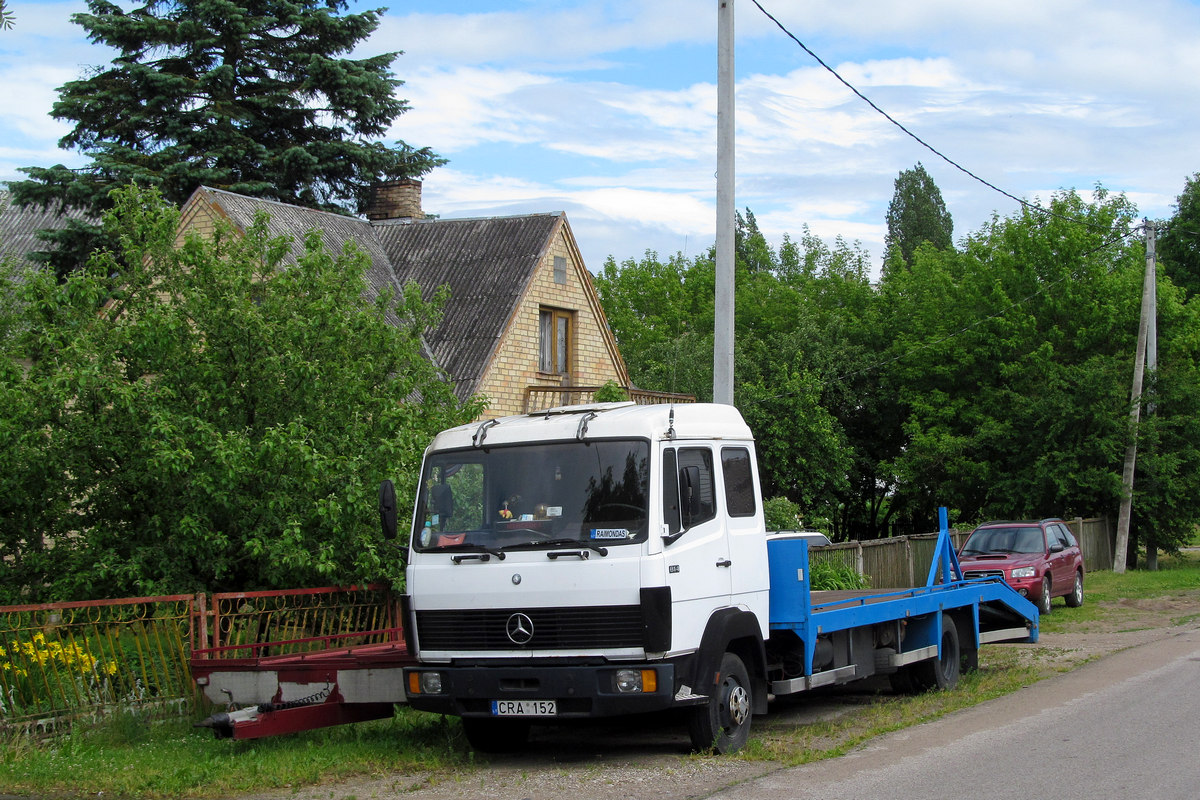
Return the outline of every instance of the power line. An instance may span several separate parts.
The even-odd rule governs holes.
[[[1098,230],[1102,229],[1086,221],[1061,215],[1018,197],[1000,188],[966,168],[935,148],[890,115],[845,79],[799,39],[756,0],[750,1],[786,35],[842,84],[892,124],[935,155],[950,165],[983,185],[1033,211]]]

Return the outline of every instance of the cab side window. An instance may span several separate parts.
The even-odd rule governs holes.
[[[757,507],[753,483],[750,455],[748,448],[738,447],[724,447],[721,452],[723,478],[724,482],[726,505],[730,517],[749,517],[755,514]]]
[[[690,521],[690,525],[695,525],[714,518],[716,514],[715,486],[712,450],[706,448],[679,448],[678,453],[678,466],[681,473],[691,467],[697,468],[699,479],[697,484],[692,489],[698,501],[698,509]],[[687,488],[681,480],[681,493],[685,492]],[[687,501],[684,497],[685,509]]]
[[[671,535],[714,518],[716,514],[716,500],[714,468],[712,451],[707,448],[672,448],[664,451],[663,468],[663,508],[664,520]]]

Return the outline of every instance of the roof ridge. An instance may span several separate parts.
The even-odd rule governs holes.
[[[216,194],[252,201],[256,203],[271,204],[294,209],[309,213],[326,215],[339,220],[370,224],[364,217],[353,216],[282,201],[270,198],[252,196],[213,187],[201,185],[200,189]]]

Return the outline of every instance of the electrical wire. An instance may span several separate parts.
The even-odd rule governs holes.
[[[858,97],[905,134],[948,164],[985,186],[1032,211],[1098,230],[1104,230],[1087,221],[1065,216],[1018,197],[998,187],[955,161],[925,141],[885,111],[850,83],[800,40],[782,23],[756,0],[750,1],[786,35],[835,78]]]

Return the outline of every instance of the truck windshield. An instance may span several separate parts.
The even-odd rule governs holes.
[[[544,443],[431,453],[424,462],[412,541],[415,549],[424,552],[440,550],[528,548],[541,542],[550,547],[577,541],[581,544],[611,546],[644,541],[648,533],[649,445],[645,440],[625,441],[595,440],[583,442]]]

